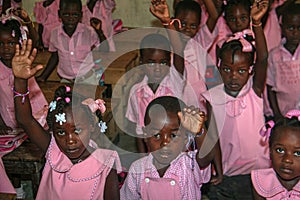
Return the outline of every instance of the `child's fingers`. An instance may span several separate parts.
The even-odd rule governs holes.
[[[27,45],[25,49],[25,56],[28,57],[29,57],[31,52],[32,46],[32,41],[30,38],[27,43]]]
[[[22,43],[22,48],[20,50],[20,54],[18,55],[24,55],[26,49],[26,45],[27,41],[25,40],[23,40]]]
[[[33,68],[32,68],[30,72],[31,76],[35,75],[37,72],[43,68],[43,65],[40,64],[38,65]]]
[[[35,58],[37,53],[37,49],[35,47],[29,57],[30,61],[33,62]]]
[[[19,56],[20,54],[20,45],[18,44],[16,45],[15,56]]]

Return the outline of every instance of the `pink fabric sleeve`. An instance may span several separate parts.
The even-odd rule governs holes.
[[[131,167],[127,176],[125,182],[120,191],[120,199],[122,200],[126,200],[130,199],[131,200],[137,200],[141,199],[141,197],[139,185],[140,185],[138,179],[139,181],[139,176],[138,178],[137,174],[133,168],[134,167]]]
[[[273,61],[273,57],[274,53],[270,52],[268,61],[267,76],[266,84],[271,86],[274,87],[275,85],[275,81],[276,81],[275,79],[276,71]]]
[[[197,42],[201,44],[202,48],[205,48],[203,49],[208,50],[211,46],[218,35],[219,32],[218,27],[215,28],[212,33],[209,30],[206,24],[205,24],[201,26],[198,32],[193,39],[197,41]]]
[[[36,20],[37,23],[42,24],[45,20],[47,16],[46,11],[46,10],[43,6],[43,1],[39,1],[41,2],[35,2],[35,5],[33,10]]]
[[[57,52],[58,50],[55,45],[57,40],[59,40],[57,34],[56,36],[57,31],[52,31],[51,33],[49,45],[49,52]]]
[[[133,86],[130,91],[130,93],[128,101],[127,109],[126,114],[126,118],[132,122],[135,123],[139,122],[138,121],[137,116],[138,118],[138,109],[137,111],[138,107],[137,96],[135,93],[135,87]]]

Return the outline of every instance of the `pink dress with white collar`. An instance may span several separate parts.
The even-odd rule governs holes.
[[[62,153],[57,145],[54,137],[52,135],[51,141],[46,154],[46,162],[38,192],[36,199],[39,200],[50,199],[48,200],[64,199],[83,200],[81,199],[100,200],[104,198],[104,190],[107,177],[113,167],[116,167],[117,172],[121,172],[121,166],[118,154],[115,151],[103,149],[97,149],[87,158],[81,162],[74,165],[64,153]]]
[[[224,91],[224,84],[215,87],[202,94],[210,103],[216,119],[222,156],[223,174],[229,176],[250,174],[251,170],[270,167],[270,163],[268,149],[269,149],[267,144],[263,144],[259,131],[264,124],[263,107],[263,99],[257,96],[252,88],[252,78],[251,76],[247,83],[240,92],[236,98],[229,95]]]
[[[270,169],[265,169],[253,170],[251,173],[251,177],[253,185],[257,193],[268,200],[299,200],[300,198],[300,182],[299,182],[294,186],[292,190],[288,191],[285,187],[282,186],[277,177],[276,173],[273,168],[268,168]]]
[[[160,177],[156,168],[153,164],[153,156],[151,154],[134,162],[130,167],[128,175],[120,192],[121,200],[141,200],[139,199],[148,200],[154,199],[175,200],[186,200],[190,199],[197,200],[201,200],[201,187],[203,183],[207,183],[210,179],[210,165],[204,169],[200,169],[196,162],[193,171],[191,164],[192,160],[188,153],[184,152],[171,162],[163,177]]]

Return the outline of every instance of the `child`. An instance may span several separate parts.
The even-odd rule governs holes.
[[[139,137],[143,133],[141,128],[144,124],[143,120],[145,114],[146,108],[150,101],[157,97],[166,95],[170,95],[178,97],[181,97],[182,95],[184,85],[184,81],[182,77],[183,69],[182,67],[176,67],[175,62],[173,67],[171,64],[171,53],[170,44],[167,38],[159,34],[149,34],[144,37],[141,42],[140,47],[140,64],[144,65],[145,75],[142,81],[134,85],[133,86],[130,91],[126,116],[134,125],[136,128],[136,133]],[[142,138],[137,138],[137,143],[138,151],[145,154],[146,150]]]
[[[91,50],[95,47],[99,45],[99,39],[94,29],[91,27],[84,24],[80,23],[82,16],[82,4],[80,0],[61,0],[59,8],[59,16],[62,22],[62,26],[58,26],[51,32],[51,36],[49,50],[52,54],[45,69],[38,79],[40,81],[45,81],[49,76],[58,63],[57,73],[62,78],[62,82],[74,82],[76,77],[78,82],[86,82],[94,85],[98,83],[94,67],[94,63]]]
[[[291,110],[279,121],[275,125],[274,121],[269,121],[266,126],[266,128],[262,130],[263,135],[269,138],[270,158],[272,163],[272,168],[254,170],[251,172],[251,176],[254,189],[254,199],[259,200],[268,199],[272,200],[281,199],[294,199],[292,200],[300,199],[300,186],[299,182],[300,176],[300,158],[299,160],[300,153],[299,149],[300,143],[300,110]]]
[[[112,38],[113,34],[112,19],[112,12],[116,5],[115,1],[113,0],[91,0],[87,1],[87,6],[83,6],[83,14],[82,23],[89,25],[90,25],[90,21],[93,17],[101,21],[102,25],[102,27],[101,27],[109,45],[109,50],[111,51],[115,51],[115,45]]]
[[[265,0],[258,3],[254,3],[251,10],[252,24],[255,36],[256,50],[256,58],[254,62],[254,48],[250,42],[246,40],[243,35],[230,38],[222,47],[220,51],[218,66],[224,83],[213,88],[202,94],[209,102],[215,115],[219,133],[219,137],[222,155],[222,161],[224,176],[222,183],[218,185],[210,185],[209,199],[252,199],[250,172],[254,169],[269,167],[267,148],[260,143],[259,130],[264,123],[262,94],[265,86],[268,53],[264,36],[261,24],[261,19],[268,8],[268,0]]]
[[[186,23],[187,27],[183,27],[179,30],[186,34],[180,34],[181,37],[186,38],[190,31],[192,32],[191,28],[188,26],[192,27],[194,23],[196,13],[198,13],[192,5],[196,4],[189,1],[184,0],[183,2],[178,3],[179,8],[175,7],[181,22],[178,24]],[[165,1],[159,1],[152,1],[152,5],[153,5],[150,9],[153,15],[157,17],[162,23],[166,27],[171,30],[176,30],[175,26],[171,19],[168,11],[168,7]],[[202,92],[206,86],[201,85],[201,78],[200,81],[192,80],[199,84],[190,86],[188,81],[184,88],[183,98],[186,103],[190,104],[204,107],[203,110],[207,111],[205,105],[198,97],[202,95],[195,93],[189,93],[186,91],[192,91],[194,86],[201,88]],[[215,185],[222,181],[222,173],[221,160],[221,156],[218,141],[214,148],[215,154],[214,160],[213,160],[216,171],[215,176],[211,180]],[[185,42],[181,45],[179,45],[181,40],[177,33],[177,40],[175,40],[173,33],[171,36],[177,45],[174,49],[176,50],[185,48]],[[185,57],[182,52],[175,52],[175,56],[177,54],[182,57]],[[184,65],[188,63],[184,61]],[[189,64],[188,67],[192,67]],[[167,32],[170,34],[170,31]],[[197,33],[192,33],[195,34]]]
[[[36,20],[36,21],[39,25],[38,29],[40,40],[40,48],[44,47],[45,48],[49,48],[50,39],[51,31],[56,27],[60,25],[61,23],[59,20],[58,12],[59,8],[59,4],[60,0],[46,0],[44,1],[40,1],[35,3],[34,12]]]
[[[31,115],[30,101],[27,97],[28,89],[27,79],[35,75],[38,70],[43,67],[40,65],[32,68],[32,63],[36,55],[36,48],[30,55],[32,42],[29,40],[26,46],[26,41],[23,42],[23,47],[21,50],[17,47],[16,53],[13,62],[13,70],[15,78],[14,85],[14,91],[20,96],[15,96],[14,100],[16,108],[16,117],[19,124],[27,131],[32,142],[36,143],[44,153],[46,151],[46,162],[37,196],[37,199],[119,199],[117,172],[121,168],[119,158],[117,152],[109,150],[95,148],[90,142],[91,134],[100,131],[99,127],[97,129],[95,116],[100,117],[99,110],[101,113],[105,112],[105,107],[102,100],[91,101],[91,99],[86,99],[78,94],[72,94],[70,87],[61,87],[56,90],[54,98],[50,105],[47,118],[50,134],[43,129]]]
[[[267,85],[269,101],[274,115],[275,121],[281,118],[291,109],[296,109],[300,102],[300,91],[299,87],[300,79],[299,73],[300,67],[300,44],[299,46],[300,38],[300,3],[291,3],[286,9],[282,16],[282,22],[281,26],[283,38],[281,44],[270,52],[269,61],[269,65],[267,81]]]
[[[145,136],[145,141],[150,152],[149,155],[134,162],[131,166],[127,177],[123,186],[120,191],[121,199],[129,199],[133,200],[142,199],[201,199],[201,194],[200,189],[202,184],[209,181],[210,175],[210,169],[209,164],[212,158],[212,153],[200,158],[198,152],[206,135],[205,131],[201,131],[203,127],[204,119],[203,113],[193,107],[186,107],[184,103],[176,97],[166,96],[162,96],[151,101],[147,107],[144,120],[145,127],[142,128]],[[196,143],[194,151],[184,152],[189,145],[188,142],[189,138],[194,139]]]
[[[5,14],[7,9],[12,8],[21,8],[22,4],[22,0],[1,0],[0,3],[0,15],[3,14]]]
[[[14,94],[12,90],[14,79],[12,68],[12,63],[13,57],[15,53],[17,44],[21,45],[20,41],[22,41],[22,35],[26,35],[21,28],[20,24],[17,20],[13,19],[5,18],[5,20],[0,20],[0,85],[0,92],[1,96],[0,101],[0,134],[7,134],[20,133],[14,138],[17,138],[23,134],[23,131],[17,131],[18,127],[15,117],[15,109],[13,101]],[[35,78],[31,78],[27,81],[31,91],[30,97],[33,110],[33,114],[43,127],[46,123],[46,119],[45,108],[48,104],[43,94],[35,80]],[[0,154],[0,159],[6,154],[13,150],[14,148],[5,149],[3,148]],[[23,135],[25,137],[21,137],[16,144],[15,148],[21,144],[26,137],[27,136]],[[20,184],[16,181],[14,184],[15,188],[20,188]],[[8,181],[3,185],[11,185]],[[4,170],[3,176],[6,176]],[[12,192],[15,193],[14,189]],[[1,193],[1,187],[0,190]]]

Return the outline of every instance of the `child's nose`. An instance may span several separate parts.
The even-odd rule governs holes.
[[[285,154],[284,154],[283,158],[283,162],[288,163],[293,163],[293,159],[291,158],[294,156],[287,153]]]
[[[67,140],[67,144],[70,145],[75,143],[76,141],[74,135],[73,137],[73,133],[68,133]]]
[[[162,139],[161,146],[164,147],[162,146],[167,146],[170,142],[170,137],[169,139],[168,135],[164,135]]]

